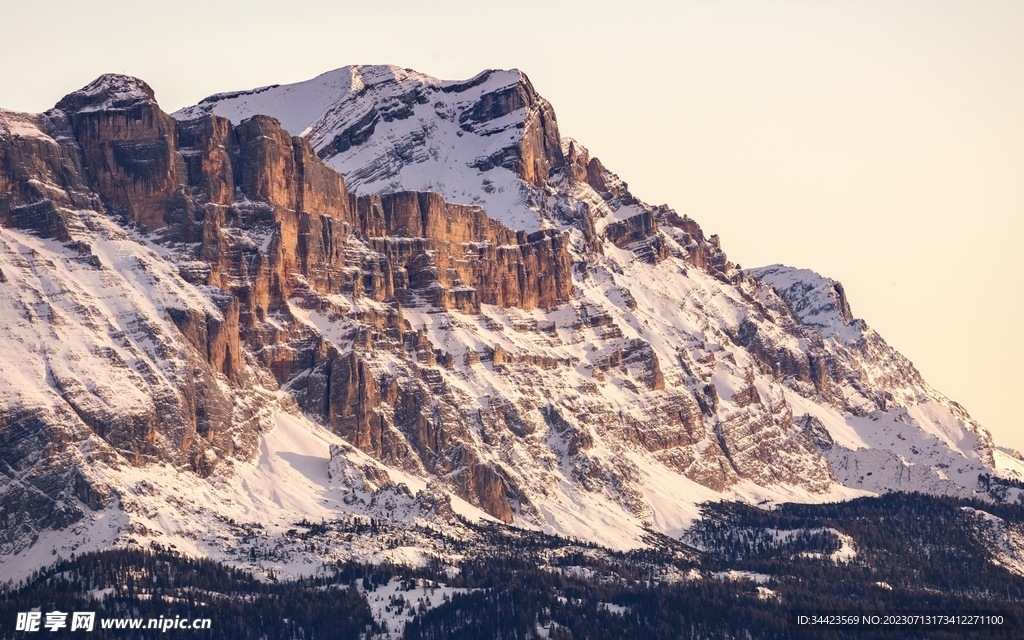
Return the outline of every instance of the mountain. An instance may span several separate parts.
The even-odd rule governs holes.
[[[21,576],[59,556],[115,546],[156,546],[298,576],[346,559],[416,563],[446,556],[450,538],[479,538],[479,523],[498,522],[625,550],[683,536],[705,501],[827,502],[898,490],[1016,502],[1024,463],[995,447],[988,432],[955,403],[930,387],[910,363],[853,313],[841,284],[810,271],[778,266],[743,271],[690,217],[643,201],[580,144],[560,134],[553,109],[519,71],[488,71],[463,82],[448,82],[396,67],[354,66],[306,82],[213,96],[170,116],[160,109],[151,88],[139,79],[106,74],[41,115],[0,111],[0,337],[5,353],[0,369],[0,565],[5,576]],[[353,526],[388,522],[387,536],[354,534]],[[324,526],[315,545],[297,532]]]

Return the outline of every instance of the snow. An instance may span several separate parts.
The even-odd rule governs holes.
[[[727,570],[729,571],[717,572],[713,575],[717,580],[726,581],[749,580],[759,584],[765,584],[771,580],[771,576],[766,574],[754,572],[737,570]]]
[[[782,265],[772,266],[748,270],[748,272],[766,282],[784,297],[792,301],[799,317],[803,323],[819,330],[824,338],[836,340],[842,344],[855,343],[862,337],[855,324],[844,320],[836,281],[822,276],[809,269],[796,269]]]
[[[838,446],[825,453],[838,477],[850,486],[877,493],[899,490],[970,495],[978,475],[987,468],[980,455],[981,445],[978,434],[966,430],[962,421],[936,400],[931,400],[906,408],[899,407],[873,413],[865,417],[842,414],[832,409],[811,403],[791,392],[787,392],[787,400],[793,405],[795,416],[805,411],[821,420]]]
[[[751,504],[778,504],[788,502],[825,502],[846,500],[866,494],[836,484],[826,494],[814,494],[802,488],[782,485],[771,487],[762,487],[746,480],[742,481],[727,491],[718,492],[698,484],[658,464],[648,464],[641,468],[647,480],[644,485],[644,496],[652,508],[655,530],[679,539],[700,515],[699,505],[703,502],[724,500],[745,502]]]
[[[1001,566],[1013,573],[1020,576],[1024,576],[1024,534],[1015,527],[1009,526],[1000,518],[990,513],[968,507],[960,507],[963,511],[977,516],[993,552],[990,561],[997,566]]]
[[[830,555],[830,559],[834,562],[839,563],[848,563],[855,559],[857,555],[856,550],[854,546],[852,537],[834,529],[826,529],[838,537],[841,542],[841,547]]]
[[[589,457],[634,469],[632,479],[650,510],[645,516],[611,508],[605,496],[580,491],[562,479],[551,483],[540,509],[548,532],[591,539],[615,549],[633,548],[646,525],[677,538],[699,515],[699,503],[708,500],[732,499],[752,502],[821,501],[847,499],[867,493],[837,485],[823,493],[812,493],[802,488],[785,486],[763,487],[745,480],[724,493],[709,489],[668,468],[640,449],[622,453],[599,433],[594,433],[595,445],[587,452]],[[676,349],[699,327],[698,311],[678,313],[678,303],[673,304],[671,294],[701,296],[703,309],[713,303],[727,315],[735,319],[733,299],[719,294],[720,283],[696,271],[684,277],[668,263],[654,267],[634,262],[632,271],[606,279],[598,275],[580,284],[583,301],[612,316],[622,330],[623,340],[642,337],[653,346],[665,370],[676,358]],[[578,336],[562,328],[576,319],[562,308],[554,311],[501,309],[484,305],[481,310],[487,323],[455,312],[439,314],[417,309],[403,310],[413,329],[426,329],[431,342],[461,360],[463,349],[478,350],[497,344],[510,354],[542,354],[562,359],[582,358],[583,362],[593,362],[600,354],[601,339],[588,342],[591,329]],[[524,391],[482,364],[470,367],[466,375],[445,375],[448,382],[473,398],[495,396],[516,400]],[[636,399],[613,384],[601,384],[598,402],[619,414],[636,410]],[[590,371],[582,365],[575,372],[548,387],[553,394],[566,394],[590,381]],[[610,294],[621,286],[634,294],[638,306],[634,311],[616,303]],[[515,331],[516,325],[554,325],[557,341],[536,333]],[[714,372],[716,383],[730,375],[723,369]],[[559,442],[549,435],[547,442],[555,449]],[[501,327],[501,331],[488,330],[488,322]]]
[[[851,417],[847,416],[831,407],[814,402],[787,388],[785,392],[786,401],[793,407],[794,416],[811,415],[823,423],[834,441],[847,449],[856,450],[870,447],[852,423],[848,421]]]
[[[603,602],[599,602],[597,606],[606,610],[614,614],[619,615],[623,615],[629,611],[630,608],[619,605],[612,603]]]
[[[981,445],[978,434],[968,431],[963,421],[937,400],[931,399],[908,408],[897,407],[862,417],[843,413],[832,407],[809,400],[787,388],[786,400],[793,408],[794,416],[812,415],[826,427],[837,447],[825,453],[840,480],[849,486],[876,493],[883,493],[896,490],[971,495],[962,488],[974,488],[978,474],[987,468],[978,451]]]
[[[0,554],[0,582],[10,581],[16,583],[29,577],[32,572],[66,558],[72,553],[83,553],[103,550],[114,545],[120,532],[126,527],[129,519],[127,514],[115,509],[111,509],[88,515],[88,522],[80,522],[67,529],[61,530],[43,530],[34,544],[16,553],[10,554]]]
[[[386,640],[397,640],[402,638],[405,625],[421,610],[428,611],[451,599],[453,595],[466,593],[472,590],[449,587],[443,584],[421,580],[411,589],[403,589],[401,581],[393,580],[368,591],[360,585],[359,589],[367,599],[374,619],[378,623],[386,626],[388,631],[382,635],[378,636]]]
[[[270,115],[278,119],[283,128],[295,135],[300,135],[333,104],[342,96],[358,92],[359,75],[353,67],[345,67],[324,73],[309,81],[285,85],[272,85],[251,90],[217,94],[203,100],[195,106],[183,109],[171,115],[179,119],[190,119],[209,113],[228,118],[236,124],[256,114]]]
[[[822,423],[837,446],[824,452],[839,480],[848,486],[878,493],[897,490],[972,496],[978,474],[991,467],[990,455],[995,456],[990,435],[959,406],[926,384],[911,363],[890,347],[862,320],[849,320],[849,308],[843,309],[840,284],[809,270],[775,265],[749,271],[791,304],[803,324],[821,333],[827,353],[856,363],[861,379],[839,381],[849,407],[845,412],[809,397],[795,387],[786,390],[786,398],[796,417],[811,415]],[[888,400],[881,409],[861,393],[865,385],[885,388]]]
[[[151,89],[141,79],[119,74],[104,74],[85,87],[72,94],[92,98],[103,96],[103,101],[91,102],[86,106],[79,108],[78,112],[90,112],[124,108],[141,101],[149,101]]]
[[[331,483],[327,473],[330,444],[345,445],[344,440],[309,420],[280,412],[274,412],[275,428],[262,437],[259,458],[254,465],[243,467],[239,472],[241,491],[236,488],[233,499],[243,516],[265,523],[276,522],[282,527],[289,527],[298,519],[305,518],[309,520],[332,519],[350,510],[344,500],[350,488]],[[409,487],[413,494],[426,488],[426,480],[393,468],[385,468],[392,479]],[[487,514],[453,496],[453,504],[471,520],[492,519]],[[350,447],[345,447],[348,456],[354,456],[363,464],[380,465],[375,460]]]
[[[0,136],[7,135],[24,138],[32,138],[53,144],[57,144],[52,138],[41,130],[37,123],[35,115],[21,113],[0,109]]]
[[[1001,475],[1013,478],[1020,480],[1024,480],[1024,461],[1013,455],[1013,451],[1003,447],[997,447],[993,452],[995,465],[995,469],[999,471]]]
[[[531,187],[500,166],[483,173],[469,166],[516,140],[512,125],[523,116],[519,112],[467,128],[460,126],[463,113],[486,93],[493,93],[521,81],[519,71],[487,72],[458,86],[394,67],[347,67],[305,82],[217,98],[175,115],[184,118],[209,109],[238,121],[260,110],[295,124],[318,150],[326,147],[336,134],[376,111],[385,112],[402,102],[406,105],[401,117],[379,119],[365,142],[330,156],[327,161],[345,175],[350,186],[362,194],[408,188],[436,190],[452,201],[482,204],[491,215],[516,228],[532,229],[543,223],[543,213],[528,203]],[[680,344],[705,343],[692,350],[696,358],[712,357],[728,339],[711,342],[706,319],[710,313],[726,331],[735,331],[747,315],[747,304],[736,291],[695,270],[682,277],[672,259],[654,267],[638,262],[630,251],[605,245],[607,271],[591,269],[592,278],[576,283],[583,300],[614,318],[625,339],[641,339],[650,343],[662,363],[675,362]],[[845,319],[839,284],[810,270],[776,265],[750,271],[793,303],[800,321],[840,348],[861,344],[874,334],[861,322]],[[918,456],[911,447],[884,441],[888,433],[876,434],[877,427],[785,388],[783,394],[796,416],[810,414],[822,421],[837,444],[851,452],[882,447],[891,454],[871,453],[876,463],[889,468],[901,486],[949,490],[941,472],[907,482],[907,462]],[[916,433],[944,448],[952,447],[963,461],[953,482],[962,482],[977,466],[975,426],[947,414],[945,398],[918,403],[920,391],[909,389],[901,395]],[[497,344],[510,352],[536,352],[536,345],[525,345],[508,331],[497,333],[465,326],[435,334],[434,321],[405,310],[414,326],[428,328],[432,343],[444,345],[457,359],[470,348],[479,352]],[[565,185],[569,206],[587,205],[600,232],[608,223],[643,213],[643,205],[612,206],[585,184]],[[726,349],[736,360],[735,366],[720,361],[709,374],[725,406],[746,386],[744,370],[752,365],[741,351]],[[484,373],[483,387],[461,379],[449,381],[476,398],[485,398],[499,390],[502,397],[516,397],[496,376]],[[602,396],[621,411],[633,402],[614,387],[601,385]],[[883,490],[884,484],[843,475],[852,490]],[[547,511],[548,522],[573,522],[578,504],[559,516]],[[595,350],[583,358],[579,372],[584,377],[602,350]],[[638,308],[627,311],[619,290],[630,292]],[[757,392],[771,396],[772,384],[756,380]],[[579,359],[578,346],[552,350]],[[850,402],[865,404],[858,391],[850,389]],[[556,328],[563,345],[575,339]],[[869,378],[887,375],[866,366]],[[310,317],[319,329],[326,330],[323,321]],[[500,138],[507,130],[512,137],[506,143]],[[576,142],[565,138],[563,149]]]
[[[63,404],[55,394],[54,385],[82,389],[81,401],[122,415],[152,406],[151,384],[170,384],[182,362],[159,356],[156,341],[176,333],[163,311],[168,307],[200,309],[218,317],[219,312],[210,300],[195,288],[181,282],[172,264],[137,254],[139,245],[107,219],[83,210],[79,215],[98,230],[90,249],[102,266],[96,269],[71,260],[60,243],[10,229],[0,234],[0,266],[7,278],[6,293],[0,300],[0,317],[7,319],[0,332],[6,351],[6,365],[0,371],[0,401],[14,405],[25,403],[38,405]],[[145,382],[133,365],[139,359],[149,361],[157,377],[155,382]]]
[[[192,556],[209,557],[239,564],[240,534],[257,535],[270,547],[287,542],[285,534],[303,520],[311,522],[332,521],[345,517],[366,518],[380,516],[351,500],[353,489],[331,482],[327,473],[330,444],[342,446],[362,464],[380,464],[345,444],[342,439],[305,418],[277,411],[273,413],[274,427],[262,435],[258,458],[251,463],[234,463],[234,474],[203,478],[162,464],[143,467],[94,465],[98,476],[125,491],[120,503],[99,512],[70,530],[46,533],[38,543],[18,555],[0,557],[4,576],[15,580],[61,556],[118,545],[154,542]],[[413,547],[385,548],[370,541],[362,546],[335,549],[338,558],[419,566],[427,560],[421,549]],[[276,560],[262,561],[249,569],[294,577],[316,573],[329,556],[296,551]],[[424,479],[389,467],[386,472],[397,482],[407,485],[413,495],[427,487]],[[452,495],[452,508],[469,520],[494,520],[488,514]]]

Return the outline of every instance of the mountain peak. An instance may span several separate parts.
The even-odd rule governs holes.
[[[275,117],[286,131],[307,139],[322,160],[345,177],[346,185],[358,194],[386,193],[408,189],[439,192],[449,201],[483,206],[491,216],[517,229],[536,230],[544,226],[542,184],[563,162],[554,111],[520,70],[486,70],[466,80],[445,80],[395,65],[352,65],[333,70],[303,82],[214,95],[172,115],[182,122],[213,113],[236,124],[259,113]]]
[[[423,84],[434,84],[440,82],[437,78],[416,71],[411,69],[389,64],[385,65],[352,65],[341,68],[348,71],[351,78],[351,92],[356,93],[368,87],[391,82],[403,82],[411,80]]]
[[[71,113],[87,111],[118,110],[130,108],[142,103],[156,103],[154,91],[147,83],[140,79],[128,75],[109,73],[102,75],[81,89],[65,96],[56,106],[60,110]]]
[[[386,89],[386,85],[394,85],[400,94],[428,87],[448,93],[458,93],[484,84],[489,91],[500,90],[524,82],[529,85],[527,76],[517,69],[504,70],[494,69],[482,71],[468,80],[444,81],[424,73],[394,65],[356,65],[345,66],[325,72],[309,80],[284,85],[276,84],[251,89],[214,94],[205,98],[195,105],[181,109],[172,115],[179,120],[188,120],[211,113],[226,117],[236,123],[258,113],[272,115],[280,120],[284,128],[294,135],[303,134],[330,110],[373,89]],[[386,96],[396,91],[385,91]]]

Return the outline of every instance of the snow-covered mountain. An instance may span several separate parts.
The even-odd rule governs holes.
[[[273,115],[286,130],[307,139],[326,164],[345,176],[346,186],[357,194],[388,193],[408,190],[437,192],[448,201],[484,206],[490,217],[518,230],[534,231],[542,227],[542,196],[539,188],[562,162],[554,110],[536,93],[525,75],[517,71],[488,70],[467,81],[447,82],[407,69],[390,66],[351,66],[331,71],[307,82],[212,96],[173,115],[185,121],[210,112],[237,123],[256,114]],[[496,166],[509,171],[493,171]]]
[[[0,502],[3,575],[20,575],[57,554],[118,544],[161,544],[194,553],[255,563],[273,548],[276,566],[306,574],[327,560],[354,557],[416,562],[444,548],[427,530],[469,536],[464,520],[494,520],[624,548],[645,546],[653,531],[678,538],[704,500],[829,501],[891,489],[975,496],[979,474],[1024,478],[1024,463],[1000,450],[964,409],[927,385],[912,365],[853,314],[841,285],[810,271],[778,266],[740,271],[692,218],[642,202],[579,143],[560,135],[553,110],[519,71],[488,71],[464,82],[448,82],[396,67],[345,67],[302,83],[217,95],[168,117],[143,81],[105,75],[43,114],[0,113],[0,345]],[[290,533],[298,523],[371,517],[406,527],[396,539],[338,537],[328,548],[303,543]]]

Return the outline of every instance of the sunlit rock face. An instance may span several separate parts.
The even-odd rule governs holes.
[[[214,96],[171,116],[160,110],[151,87],[132,77],[105,75],[43,114],[0,113],[0,338],[5,354],[0,370],[0,499],[4,516],[0,553],[22,553],[49,530],[96,531],[98,514],[118,513],[102,544],[149,536],[220,530],[231,540],[240,517],[271,522],[352,512],[395,518],[454,518],[454,510],[626,547],[639,544],[646,528],[677,532],[705,499],[827,500],[897,489],[969,495],[996,464],[990,437],[963,409],[928,386],[910,363],[853,314],[842,285],[806,270],[778,266],[742,271],[729,261],[718,238],[667,206],[648,206],[578,142],[561,136],[553,109],[519,71],[488,71],[464,82],[447,82],[397,67],[344,67],[307,82]],[[251,474],[282,474],[277,457],[302,470],[303,491],[349,491],[337,507],[257,491]],[[171,474],[204,496],[199,510],[138,476]],[[174,528],[157,515],[157,504],[182,516]]]

